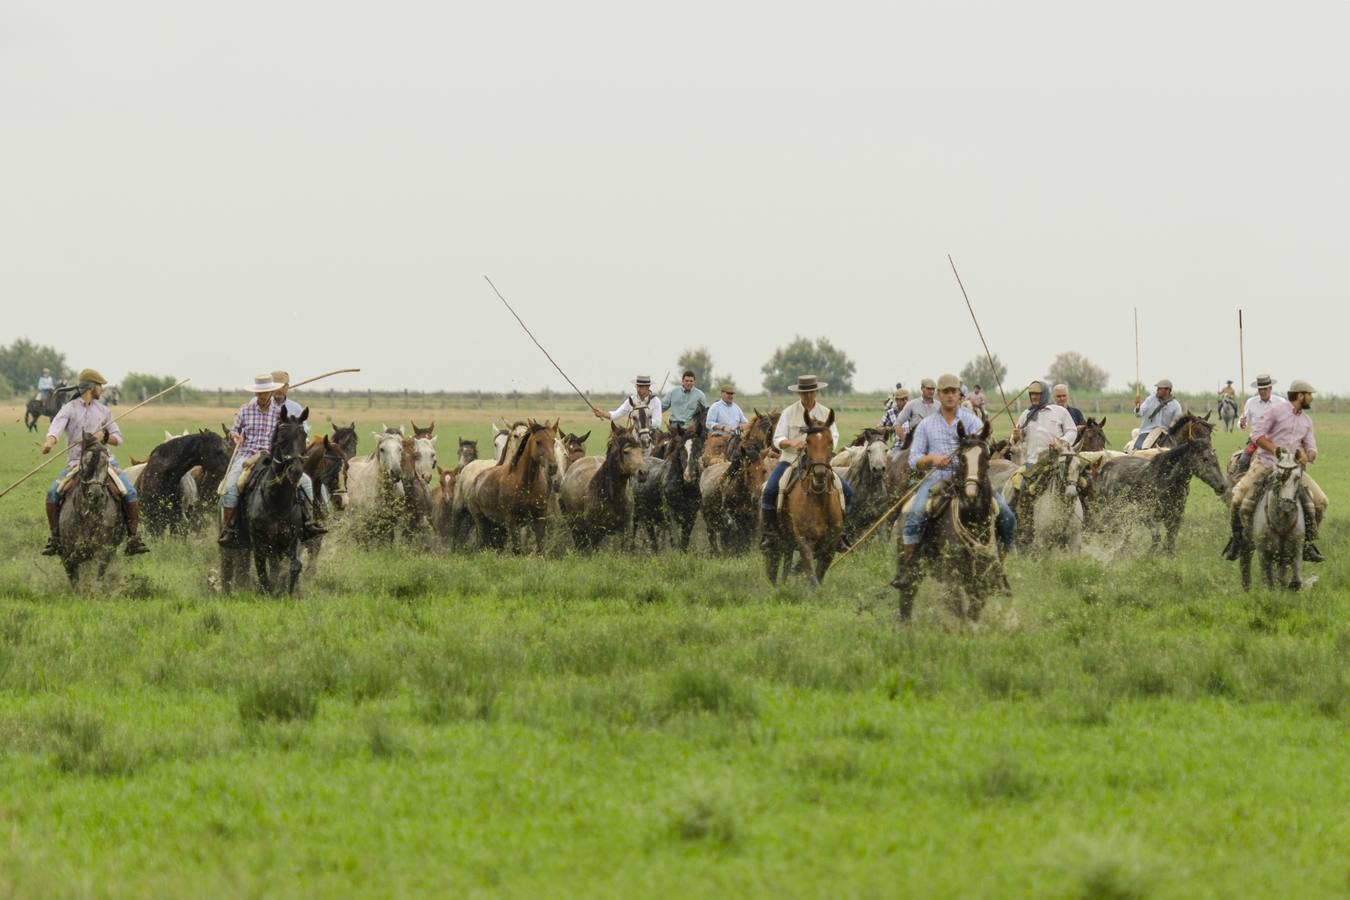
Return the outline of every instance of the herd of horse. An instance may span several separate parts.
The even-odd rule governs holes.
[[[577,551],[592,552],[608,540],[627,548],[688,550],[700,515],[712,554],[745,554],[757,539],[762,489],[780,456],[771,442],[779,414],[758,412],[734,434],[710,434],[700,413],[685,427],[664,431],[610,423],[601,455],[585,452],[591,434],[564,433],[559,422],[528,420],[495,426],[491,457],[479,458],[477,441],[459,439],[453,468],[437,464],[435,424],[372,431],[373,449],[360,456],[355,423],[307,438],[302,416],[281,418],[269,452],[251,470],[241,492],[238,541],[221,549],[221,585],[227,590],[245,583],[250,567],[264,591],[296,590],[305,547],[314,560],[323,537],[303,544],[298,507],[302,473],[313,482],[315,517],[393,514],[406,535],[429,534],[452,551],[526,549],[544,553],[550,526],[566,534]],[[1008,586],[994,533],[995,491],[1011,497],[1018,520],[1018,550],[1078,552],[1085,532],[1116,536],[1135,524],[1149,530],[1155,550],[1172,553],[1193,477],[1224,497],[1231,486],[1210,442],[1214,424],[1188,411],[1146,452],[1124,453],[1108,449],[1104,420],[1087,419],[1072,447],[1051,448],[1029,473],[1022,473],[1015,446],[990,442],[990,426],[977,435],[961,432],[954,476],[929,499],[928,527],[911,571],[897,575],[902,617],[908,617],[921,578],[930,573],[965,593],[964,612],[976,617],[985,597]],[[844,448],[832,446],[833,413],[824,421],[807,420],[799,462],[783,480],[779,540],[764,542],[765,575],[775,582],[795,569],[818,585],[837,553],[869,525],[898,511],[915,480],[904,452],[891,453],[886,432],[865,428]],[[185,533],[214,515],[218,487],[231,461],[224,428],[172,435],[127,470],[140,492],[145,528],[151,536]],[[95,562],[101,575],[124,527],[105,482],[107,449],[86,438],[79,468],[79,487],[62,509],[60,535],[72,545],[62,556],[73,581],[81,564]],[[1297,586],[1301,512],[1288,505],[1302,469],[1282,461],[1244,553],[1241,577],[1249,585],[1252,552],[1259,551],[1267,581]],[[846,478],[856,500],[846,513],[839,487]],[[1015,493],[1007,485],[1015,472],[1023,480]]]

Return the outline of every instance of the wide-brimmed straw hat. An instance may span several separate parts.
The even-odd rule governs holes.
[[[822,381],[814,375],[797,375],[797,383],[788,385],[788,390],[796,394],[803,394],[813,391],[817,391],[830,386],[829,381]]]
[[[1256,380],[1250,385],[1253,387],[1258,389],[1265,388],[1271,388],[1276,383],[1269,374],[1262,373],[1258,375]]]
[[[635,386],[650,386],[652,382],[651,377],[647,375],[638,375],[635,379]]]
[[[248,390],[254,393],[266,393],[276,391],[283,387],[283,384],[276,381],[271,373],[256,375],[254,383]]]
[[[284,370],[272,370],[271,375],[274,381],[278,382],[283,386],[289,385],[290,381],[289,373]]]

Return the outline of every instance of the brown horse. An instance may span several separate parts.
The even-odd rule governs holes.
[[[785,577],[792,559],[794,546],[801,556],[802,567],[815,586],[819,586],[838,546],[844,529],[844,507],[831,461],[834,451],[831,429],[835,416],[832,409],[824,422],[817,422],[807,414],[804,436],[805,447],[799,455],[795,470],[785,474],[783,478],[795,478],[787,488],[781,507],[781,531],[791,542],[774,541],[764,550],[767,576],[775,585],[780,574]]]
[[[632,505],[628,488],[630,480],[641,468],[643,460],[642,445],[634,428],[623,429],[612,423],[605,457],[585,457],[570,465],[562,480],[559,499],[562,513],[578,549],[584,551],[595,549],[604,537],[611,534],[627,534],[632,522]]]
[[[1104,417],[1098,421],[1089,416],[1082,425],[1078,426],[1078,435],[1073,445],[1073,451],[1078,452],[1098,451],[1106,449],[1109,445],[1105,430],[1106,418]]]
[[[549,503],[551,471],[555,464],[554,450],[557,424],[539,423],[532,419],[526,423],[526,431],[502,465],[494,466],[483,473],[470,500],[470,505],[478,525],[481,546],[502,548],[509,534],[512,552],[520,553],[519,527],[526,525],[532,527],[536,538],[536,551],[543,553]]]
[[[448,543],[452,535],[454,486],[459,472],[459,468],[447,469],[438,467],[435,482],[430,493],[432,527],[437,535]]]

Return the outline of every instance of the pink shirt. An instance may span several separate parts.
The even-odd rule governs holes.
[[[1317,448],[1313,434],[1313,424],[1310,416],[1296,409],[1293,403],[1273,404],[1252,429],[1252,439],[1265,436],[1277,447],[1292,451],[1299,449],[1315,452]],[[1275,463],[1274,455],[1262,448],[1257,449],[1257,458],[1268,467],[1273,467]]]
[[[116,435],[120,440],[121,434],[119,426],[111,421],[112,417],[107,407],[97,399],[87,403],[79,396],[64,405],[52,420],[48,433],[48,437],[57,438],[64,432],[67,440],[67,452],[68,464],[79,464],[83,436],[105,429],[112,435]]]

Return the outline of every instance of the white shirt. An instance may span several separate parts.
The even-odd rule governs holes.
[[[789,439],[801,439],[804,434],[806,412],[799,400],[785,408],[780,417],[773,436],[772,443],[781,453],[780,462],[793,463],[799,455],[799,450],[783,446],[782,441]],[[831,410],[818,402],[811,411],[811,419],[817,423],[822,423],[830,417]],[[830,430],[833,445],[838,448],[839,438],[837,426],[832,423]]]
[[[1056,443],[1068,445],[1072,445],[1077,438],[1077,429],[1067,408],[1052,403],[1041,410],[1034,421],[1028,424],[1027,420],[1032,410],[1025,410],[1018,421],[1018,426],[1022,433],[1025,447],[1025,462],[1029,465],[1035,462],[1043,452]]]
[[[1245,426],[1251,433],[1255,433],[1257,425],[1265,414],[1274,406],[1288,402],[1284,397],[1277,394],[1272,390],[1269,401],[1262,401],[1259,394],[1249,397],[1246,401],[1242,415],[1245,421]]]
[[[662,428],[662,406],[660,398],[654,394],[648,397],[645,405],[651,417],[651,427],[657,429]],[[634,409],[634,401],[638,399],[638,407],[641,408],[642,402],[634,395],[629,395],[619,407],[609,413],[609,418],[614,421],[630,415]]]

